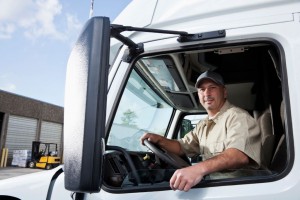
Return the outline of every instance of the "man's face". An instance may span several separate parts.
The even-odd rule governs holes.
[[[227,96],[227,92],[225,87],[221,85],[216,84],[215,82],[209,79],[204,79],[200,85],[198,89],[198,94],[200,102],[202,105],[207,111],[209,115],[209,116],[213,116],[220,111],[220,110],[224,103]]]

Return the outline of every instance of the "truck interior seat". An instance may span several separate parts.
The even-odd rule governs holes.
[[[272,158],[274,146],[275,138],[273,130],[273,125],[272,121],[271,110],[270,105],[269,107],[265,109],[265,111],[261,114],[257,120],[261,131],[262,147],[262,163],[267,169],[270,164]]]
[[[274,155],[271,161],[270,168],[270,170],[277,172],[279,172],[283,171],[287,163],[287,148],[285,132],[283,131],[281,135],[274,153]],[[285,130],[284,128],[285,126],[285,106],[283,100],[280,107],[280,111],[282,122],[283,130]]]

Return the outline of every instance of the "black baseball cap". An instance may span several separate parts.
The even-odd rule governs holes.
[[[224,81],[221,75],[215,72],[211,71],[207,71],[203,73],[198,77],[196,82],[195,87],[198,88],[202,80],[203,81],[205,79],[209,79],[213,81],[219,85],[223,85],[224,87]]]

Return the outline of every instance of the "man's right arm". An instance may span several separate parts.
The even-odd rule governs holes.
[[[146,139],[151,142],[158,145],[162,148],[168,151],[169,152],[179,155],[183,155],[184,154],[182,150],[181,151],[181,146],[179,142],[176,140],[174,140],[168,139],[160,135],[152,133],[146,133],[139,139],[141,140],[141,144],[144,145],[144,140],[146,140]]]

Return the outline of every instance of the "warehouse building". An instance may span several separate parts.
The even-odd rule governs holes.
[[[0,152],[0,157],[4,148],[8,148],[8,156],[7,165],[11,165],[13,150],[31,150],[32,146],[32,141],[39,141],[49,143],[57,143],[59,155],[62,155],[63,151],[63,107],[58,106],[47,103],[0,90]]]

